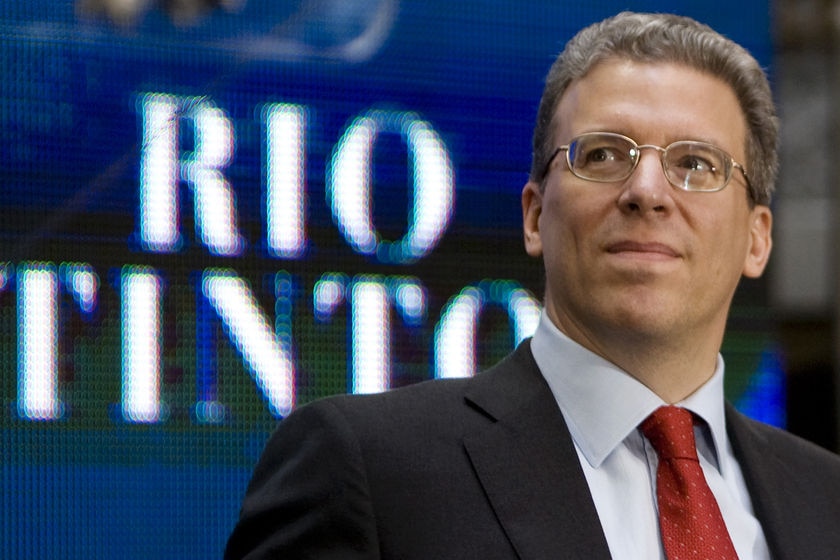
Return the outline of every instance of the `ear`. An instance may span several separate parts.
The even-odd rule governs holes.
[[[746,257],[743,273],[747,278],[758,278],[764,271],[772,249],[772,213],[769,207],[757,204],[751,211],[750,243]]]
[[[524,243],[527,254],[533,257],[538,257],[542,255],[542,245],[539,226],[539,219],[541,215],[543,195],[539,184],[529,180],[523,188],[521,198],[523,218],[523,223]]]

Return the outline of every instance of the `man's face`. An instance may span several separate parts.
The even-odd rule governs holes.
[[[689,343],[696,341],[719,348],[731,299],[741,275],[756,277],[762,273],[770,251],[771,214],[766,206],[749,207],[744,176],[736,169],[727,187],[717,192],[688,192],[672,187],[664,176],[658,150],[645,149],[633,174],[620,182],[598,183],[580,179],[571,173],[561,152],[546,175],[544,192],[537,183],[528,183],[522,192],[525,244],[529,255],[543,257],[547,282],[545,300],[547,314],[560,329],[586,347],[608,357],[611,341],[632,339]],[[598,64],[583,78],[573,83],[561,98],[554,120],[554,147],[568,144],[574,137],[587,132],[615,132],[631,138],[638,143],[664,147],[678,140],[694,140],[715,144],[745,166],[746,122],[733,90],[721,80],[683,65],[639,63],[615,58]]]

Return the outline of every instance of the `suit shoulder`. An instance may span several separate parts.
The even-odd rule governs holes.
[[[471,379],[439,379],[423,381],[418,383],[373,394],[340,394],[318,399],[300,408],[313,407],[317,408],[330,407],[338,410],[345,414],[356,415],[371,413],[382,414],[388,411],[402,410],[408,412],[418,409],[427,413],[436,408],[449,407],[462,401],[465,388],[469,383]]]
[[[816,472],[835,479],[840,488],[840,455],[821,447],[810,441],[779,428],[741,416],[744,428],[738,439],[748,438],[753,442],[762,446],[764,453],[780,458],[793,469],[801,467],[811,472]]]
[[[543,382],[529,350],[529,345],[526,341],[505,358],[488,369],[468,378],[436,379],[429,380],[375,394],[363,395],[336,395],[315,401],[302,407],[332,408],[353,420],[370,420],[374,418],[408,422],[414,419],[421,420],[429,426],[433,425],[435,417],[444,417],[448,423],[467,420],[477,413],[486,419],[487,415],[476,402],[501,401],[512,407],[522,400],[528,398]]]
[[[834,462],[840,465],[840,455],[833,452],[812,442],[783,429],[779,428],[754,420],[749,420],[755,425],[755,429],[763,432],[766,436],[772,442],[782,447],[782,449],[789,448],[794,450],[798,453],[813,457],[818,457],[830,462]]]

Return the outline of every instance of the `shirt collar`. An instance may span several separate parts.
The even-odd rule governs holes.
[[[643,384],[617,366],[575,342],[559,330],[543,311],[531,344],[532,353],[562,412],[574,441],[591,466],[598,468],[608,455],[632,433],[645,418],[657,408],[665,404],[663,400]],[[722,357],[718,354],[716,370],[712,378],[686,399],[676,404],[690,410],[707,422],[712,439],[708,443],[716,463],[727,443],[726,436],[723,391],[723,375],[724,365]]]

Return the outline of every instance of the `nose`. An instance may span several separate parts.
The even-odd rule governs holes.
[[[669,213],[674,208],[673,189],[665,175],[662,165],[659,151],[655,149],[641,150],[640,158],[636,167],[629,177],[625,181],[617,203],[623,212],[642,215],[652,214],[657,215]]]

